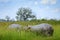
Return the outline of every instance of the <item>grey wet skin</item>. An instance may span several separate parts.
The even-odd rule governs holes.
[[[17,24],[12,24],[7,27],[10,29],[17,29],[18,31],[21,30],[21,25]]]
[[[52,36],[54,31],[53,27],[52,26],[52,25],[45,23],[43,23],[38,25],[32,26],[28,26],[28,31],[30,28],[30,31],[35,32],[39,35],[40,34],[47,36]]]

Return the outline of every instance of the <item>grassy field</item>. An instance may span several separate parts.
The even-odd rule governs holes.
[[[54,29],[54,33],[53,36],[49,37],[45,37],[38,35],[38,36],[35,34],[31,32],[27,32],[23,31],[18,32],[14,30],[10,30],[8,29],[8,25],[15,23],[21,24],[21,25],[25,26],[29,24],[32,25],[41,24],[39,23],[35,22],[37,23],[33,22],[0,22],[0,40],[60,40],[60,25],[58,24],[52,24]]]

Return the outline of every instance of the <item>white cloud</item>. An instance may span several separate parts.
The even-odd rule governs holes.
[[[39,4],[37,3],[39,2],[35,1],[35,5]]]
[[[56,4],[57,1],[55,0],[50,0],[51,5],[52,4]]]
[[[48,4],[49,0],[41,0],[41,2],[39,3],[44,4]]]
[[[55,13],[56,13],[60,12],[60,8],[55,8],[57,9],[50,10]]]
[[[41,0],[41,2],[39,3],[44,4],[53,4],[51,5],[56,4],[57,0]]]

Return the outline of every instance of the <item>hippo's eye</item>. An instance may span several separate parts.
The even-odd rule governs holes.
[[[50,34],[50,32],[47,33]]]
[[[30,29],[30,28],[31,27],[27,28]]]

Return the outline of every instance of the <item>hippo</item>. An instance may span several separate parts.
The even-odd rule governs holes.
[[[21,30],[22,26],[21,28],[21,25],[17,24],[12,24],[7,27],[10,29],[17,29],[18,31]]]
[[[40,34],[47,36],[52,36],[54,31],[53,27],[52,26],[52,25],[45,23],[43,23],[38,25],[32,26],[28,26],[27,30],[31,30],[29,31],[34,32],[38,34],[39,36],[39,34],[42,35]]]

